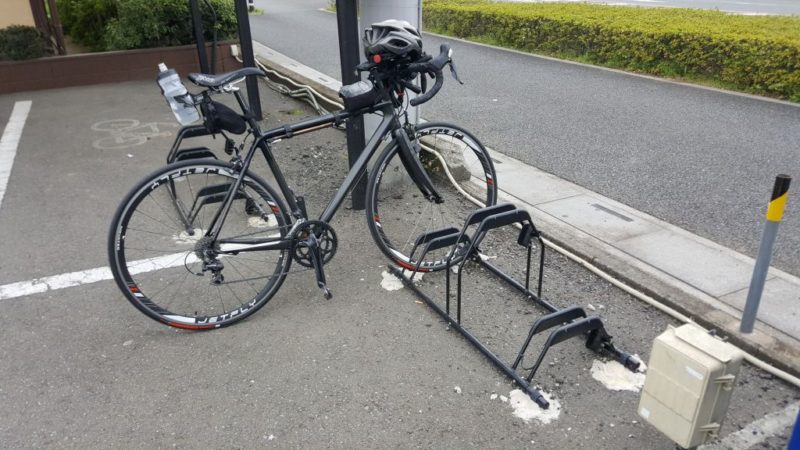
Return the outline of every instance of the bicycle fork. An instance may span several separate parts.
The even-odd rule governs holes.
[[[412,143],[404,128],[400,127],[393,130],[393,135],[398,144],[398,152],[403,165],[410,177],[414,182],[421,193],[428,200],[439,204],[445,202],[434,186],[433,183],[424,168],[419,158],[420,149],[418,142]]]

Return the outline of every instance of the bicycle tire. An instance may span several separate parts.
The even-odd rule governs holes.
[[[447,227],[462,228],[467,215],[476,208],[495,204],[497,200],[497,187],[494,165],[487,150],[472,134],[460,127],[445,123],[426,123],[415,130],[415,141],[420,143],[422,149],[418,156],[444,202],[436,204],[424,198],[405,170],[399,159],[398,144],[392,141],[381,154],[374,165],[368,182],[366,207],[368,228],[377,245],[383,253],[400,266],[407,269],[414,269],[419,261],[413,260],[409,255],[419,235]],[[452,248],[446,248],[426,254],[419,267],[420,272],[438,271],[446,267],[446,260]],[[457,263],[463,255],[457,255],[452,260]],[[418,249],[413,257],[418,257],[423,249]],[[471,195],[474,200],[468,200],[463,193]]]
[[[217,241],[204,240],[205,228],[221,205],[221,199],[239,172],[229,163],[210,159],[178,162],[153,172],[130,191],[117,209],[110,227],[108,249],[111,271],[118,286],[128,300],[145,315],[161,323],[179,328],[199,330],[217,328],[235,323],[249,316],[265,305],[280,287],[290,267],[292,258],[289,250],[273,250],[242,252],[215,256],[217,272],[209,270],[202,260],[205,250],[216,248]],[[289,217],[274,190],[262,179],[247,171],[218,237],[276,238],[286,236]]]

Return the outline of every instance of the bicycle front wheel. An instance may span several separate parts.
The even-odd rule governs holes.
[[[385,149],[372,169],[367,190],[367,222],[373,238],[382,252],[400,266],[409,269],[414,269],[419,262],[421,272],[436,271],[444,268],[451,249],[447,248],[430,252],[418,261],[422,248],[418,249],[414,255],[410,255],[417,237],[422,234],[450,227],[461,229],[468,214],[474,209],[495,204],[497,199],[497,190],[494,166],[488,152],[478,139],[462,128],[447,123],[427,123],[416,129],[415,139],[420,145],[419,159],[444,201],[438,204],[426,199],[406,171],[401,160],[398,145],[393,142]],[[456,257],[452,260],[456,262],[460,259]]]
[[[287,249],[236,252],[220,252],[220,240],[243,239],[253,242],[274,241],[286,236],[288,217],[274,192],[265,181],[247,172],[216,239],[205,237],[210,224],[221,208],[225,196],[240,173],[229,163],[212,160],[195,160],[177,163],[166,167],[146,178],[128,194],[119,207],[111,224],[108,248],[111,269],[118,286],[133,305],[149,317],[170,326],[189,329],[209,329],[228,325],[245,318],[263,306],[276,293],[292,263]]]

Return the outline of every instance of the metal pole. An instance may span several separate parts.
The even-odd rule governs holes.
[[[739,330],[743,333],[751,333],[753,330],[770,262],[774,242],[776,238],[779,225],[785,208],[791,177],[787,175],[777,175],[771,199],[768,207],[766,216],[767,222],[765,227],[748,294]]]
[[[347,85],[360,81],[360,74],[354,69],[360,62],[358,17],[357,12],[357,0],[336,0],[339,44],[342,79],[342,84]],[[363,116],[347,119],[346,133],[348,148],[348,156],[350,167],[356,161],[363,150],[365,145],[364,126]],[[361,179],[354,187],[351,194],[352,198],[352,206],[354,210],[365,210],[366,177],[366,171]]]
[[[245,67],[256,67],[253,49],[249,20],[247,0],[235,0],[235,9],[239,33],[239,39],[242,53],[243,61]],[[262,112],[258,87],[258,80],[253,76],[248,76],[246,82],[250,110],[255,120],[262,120]]]
[[[198,3],[198,0],[189,0],[193,24],[195,39],[197,48],[198,58],[200,66],[200,71],[203,73],[210,73],[209,64],[205,46],[204,33],[204,29],[201,15]]]

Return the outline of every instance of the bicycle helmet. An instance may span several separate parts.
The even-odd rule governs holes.
[[[419,58],[422,54],[422,42],[420,34],[412,25],[405,21],[395,20],[388,20],[372,24],[370,28],[365,29],[363,41],[366,59],[372,61],[374,55],[379,55],[383,58],[394,59],[406,58],[413,61]]]

